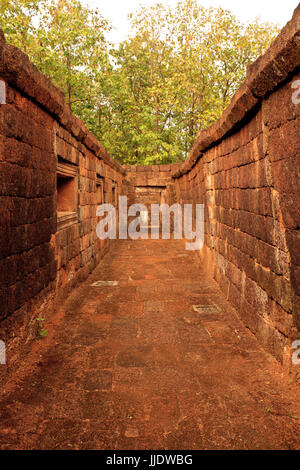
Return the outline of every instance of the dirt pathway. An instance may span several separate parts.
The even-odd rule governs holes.
[[[300,416],[299,396],[297,388],[282,376],[280,367],[274,359],[262,350],[253,336],[243,325],[223,297],[215,282],[207,278],[196,261],[194,252],[185,251],[182,241],[123,241],[110,251],[91,276],[68,298],[61,310],[49,316],[47,323],[49,334],[44,340],[36,341],[33,349],[24,362],[22,378],[14,378],[3,392],[0,407],[0,444],[2,449],[291,449],[300,448],[300,421],[294,418]],[[117,285],[92,285],[98,281],[117,281]]]

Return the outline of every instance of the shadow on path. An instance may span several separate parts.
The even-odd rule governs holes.
[[[47,324],[49,335],[37,345],[25,360],[22,379],[12,378],[2,396],[0,419],[1,449],[299,449],[300,421],[294,418],[300,415],[298,390],[282,373],[279,364],[261,348],[255,338],[244,326],[224,298],[216,283],[207,278],[197,261],[195,252],[186,252],[182,241],[120,241],[106,256],[90,277],[70,295],[60,310],[50,315]],[[117,281],[117,285],[111,285],[98,281]]]

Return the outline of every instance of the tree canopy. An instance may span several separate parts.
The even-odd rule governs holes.
[[[278,32],[276,25],[255,22],[244,24],[229,11],[218,8],[204,8],[195,0],[179,1],[175,9],[158,3],[150,7],[142,7],[130,16],[131,29],[129,37],[118,45],[109,44],[107,34],[111,27],[99,11],[85,6],[78,0],[0,0],[0,25],[6,36],[7,41],[24,50],[41,71],[65,92],[67,102],[75,114],[80,117],[105,146],[113,157],[122,163],[137,163],[141,164],[168,163],[185,159],[198,131],[206,128],[218,119],[245,78],[246,66],[266,50]]]

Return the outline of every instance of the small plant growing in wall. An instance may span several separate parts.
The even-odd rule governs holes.
[[[47,336],[48,332],[48,330],[44,329],[43,322],[46,320],[43,318],[38,317],[37,319],[36,317],[37,325],[37,334],[36,338],[39,339],[41,339]]]

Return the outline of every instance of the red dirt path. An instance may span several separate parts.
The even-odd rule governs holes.
[[[49,329],[49,335],[43,340],[35,340],[31,350],[15,375],[11,377],[2,393],[0,408],[0,449],[300,449],[300,420],[299,389],[283,375],[279,364],[259,346],[254,336],[246,329],[222,295],[215,282],[207,278],[196,260],[196,253],[185,251],[182,241],[159,241],[124,241],[115,246],[86,281],[71,294],[59,311],[48,315],[45,327]],[[94,287],[90,284],[98,280],[117,280],[118,286]],[[198,313],[193,309],[193,305],[211,305]]]

